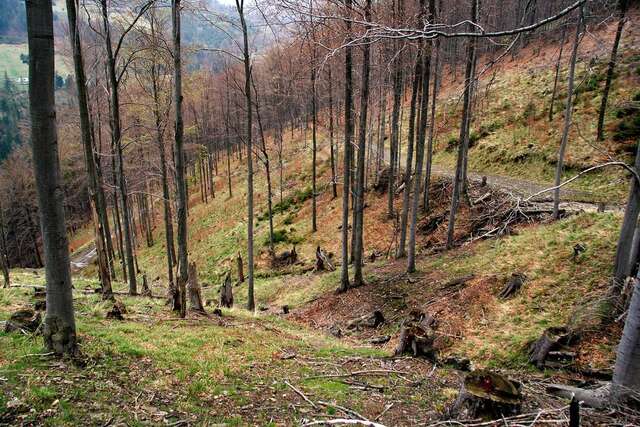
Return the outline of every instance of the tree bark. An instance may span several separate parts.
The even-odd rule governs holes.
[[[566,37],[566,26],[563,26],[562,34],[557,62],[556,62],[554,82],[549,110],[549,122],[553,121],[554,109],[555,102],[557,95],[557,89],[561,66],[561,61],[565,43]]]
[[[369,93],[370,65],[370,44],[366,43],[363,48],[362,69],[360,95],[360,108],[357,162],[356,167],[356,180],[355,184],[356,202],[354,208],[356,215],[353,237],[355,240],[355,250],[353,255],[354,273],[354,286],[362,286],[364,282],[362,270],[364,246],[364,221],[365,163]],[[371,0],[366,0],[365,11],[365,22],[371,22]],[[366,29],[370,28],[367,24]]]
[[[572,124],[573,102],[575,75],[575,68],[578,54],[578,50],[581,38],[581,34],[584,17],[584,10],[582,6],[580,8],[578,22],[576,26],[576,31],[569,70],[567,96],[565,111],[565,116],[560,147],[559,148],[554,183],[556,187],[554,194],[553,215],[554,219],[558,219],[560,214],[559,210],[560,196],[560,190],[559,186],[561,182],[565,152],[568,141],[569,131]]]
[[[349,289],[350,283],[348,267],[349,261],[349,212],[351,153],[351,148],[353,136],[353,128],[354,124],[353,113],[352,60],[352,48],[349,43],[352,39],[352,25],[350,20],[352,5],[352,0],[345,0],[346,15],[348,19],[345,21],[347,38],[347,45],[345,49],[345,121],[344,144],[343,185],[342,215],[341,246],[341,256],[342,260],[341,271],[341,281],[339,291],[344,292]]]
[[[182,113],[182,104],[183,100],[182,93],[181,52],[181,22],[180,18],[181,0],[172,0],[172,17],[174,72],[174,97],[175,119],[175,160],[177,195],[177,228],[178,262],[177,284],[180,316],[186,318],[186,286],[188,279],[188,247],[187,224],[187,190],[184,176],[185,172],[183,143],[184,127]]]
[[[396,253],[396,258],[401,258],[406,256],[406,243],[407,227],[409,212],[409,197],[411,190],[411,184],[415,131],[417,102],[423,77],[421,68],[423,60],[421,47],[417,52],[414,70],[414,75],[411,99],[409,119],[407,150],[404,180],[403,201],[401,217],[399,242]]]
[[[10,288],[10,266],[7,249],[7,245],[3,211],[0,205],[0,265],[2,269],[3,277],[4,281],[3,288]]]
[[[393,69],[394,76],[393,93],[393,105],[391,123],[390,160],[388,191],[388,218],[394,218],[394,202],[396,175],[396,166],[398,154],[399,130],[399,121],[403,84],[403,73],[399,42],[396,42],[396,50],[399,52],[394,60]],[[398,0],[397,11],[397,17],[403,17],[403,0]]]
[[[246,130],[247,160],[247,238],[248,289],[247,309],[251,311],[255,311],[254,284],[254,237],[253,233],[254,223],[253,213],[254,209],[253,202],[253,158],[252,135],[252,112],[251,89],[251,61],[248,38],[248,31],[244,13],[244,0],[236,0],[236,7],[239,15],[243,36],[243,59],[245,79],[246,118],[247,122]]]
[[[612,400],[617,403],[628,403],[629,400],[634,399],[637,404],[638,400],[638,393],[640,393],[640,291],[637,277],[634,282],[633,291],[629,308],[627,314],[622,336],[617,349],[616,359],[612,384]]]
[[[421,103],[419,116],[420,120],[418,131],[418,137],[416,149],[416,174],[414,182],[414,192],[413,196],[407,262],[407,272],[412,273],[416,271],[415,259],[416,257],[416,239],[417,217],[421,195],[422,173],[424,157],[424,151],[428,113],[430,78],[430,63],[431,57],[430,52],[425,52],[423,58],[424,62],[421,68],[422,79],[421,88]],[[435,7],[435,0],[429,0],[429,19],[433,15]],[[421,0],[421,6],[424,10],[424,0]]]
[[[622,288],[625,279],[630,276],[631,272],[630,268],[631,264],[630,254],[632,253],[632,248],[634,231],[637,226],[638,217],[640,214],[640,184],[634,175],[631,179],[628,199],[618,241],[614,269],[614,286],[615,294],[619,294]],[[640,172],[640,140],[637,145],[634,169]]]
[[[474,75],[476,56],[476,39],[472,38],[468,40],[467,53],[467,62],[465,72],[463,110],[456,169],[456,173],[454,178],[451,205],[449,216],[446,247],[449,249],[453,246],[456,215],[459,205],[459,199],[465,185],[466,176],[465,172],[466,158],[468,154],[469,136],[469,128],[472,105],[472,90],[475,76]],[[477,22],[478,6],[478,0],[472,0],[472,13],[471,22]]]
[[[607,105],[615,68],[617,59],[617,53],[623,30],[623,28],[626,22],[626,14],[628,6],[628,0],[619,0],[618,3],[619,12],[620,16],[608,66],[605,85],[602,96],[601,104],[598,117],[597,134],[597,138],[600,142],[604,140],[604,122]]]
[[[134,296],[137,292],[136,274],[134,267],[134,261],[132,239],[130,226],[129,207],[125,181],[121,135],[121,126],[119,96],[118,91],[119,83],[116,74],[116,58],[113,52],[111,41],[111,36],[107,5],[107,0],[101,0],[103,25],[104,26],[105,42],[107,58],[107,70],[111,92],[111,99],[110,99],[113,139],[115,143],[116,152],[115,161],[117,170],[116,175],[117,186],[119,189],[120,199],[122,210],[123,234],[124,245],[126,249],[125,258],[128,272],[129,286],[129,293]]]
[[[440,40],[438,37],[433,43],[435,62],[433,68],[433,84],[431,105],[430,118],[430,122],[428,140],[426,158],[426,163],[425,178],[423,192],[423,201],[422,208],[424,213],[429,212],[429,191],[431,176],[433,153],[433,146],[435,135],[436,104],[439,85],[440,67]],[[437,8],[433,8],[434,21],[437,21]]]
[[[26,8],[29,54],[29,101],[31,120],[31,138],[35,178],[40,215],[40,222],[45,256],[46,290],[46,315],[44,324],[43,335],[46,348],[58,355],[73,355],[77,352],[76,333],[68,243],[65,220],[63,193],[60,177],[59,157],[55,117],[54,71],[54,46],[53,13],[51,0],[32,0],[26,2]]]
[[[329,107],[329,127],[330,149],[330,158],[332,193],[334,199],[338,197],[337,188],[336,165],[334,142],[334,119],[332,79],[331,66],[328,66],[328,83]]]

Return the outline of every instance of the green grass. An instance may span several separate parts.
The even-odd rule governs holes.
[[[0,78],[4,80],[4,73],[6,72],[9,78],[28,77],[28,64],[23,63],[19,55],[28,55],[28,47],[26,43],[22,44],[4,44],[0,43]],[[57,54],[55,67],[58,74],[65,77],[70,73],[70,70],[64,62],[64,58]],[[17,85],[22,88],[27,89],[27,85]]]

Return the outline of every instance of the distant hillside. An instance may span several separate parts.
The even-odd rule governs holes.
[[[26,26],[26,13],[24,4],[24,0],[3,0],[0,10],[0,43],[25,43],[27,35]]]

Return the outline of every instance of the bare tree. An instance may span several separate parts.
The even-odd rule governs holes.
[[[556,186],[554,193],[553,218],[559,219],[560,188],[559,186],[561,181],[563,169],[564,159],[570,129],[572,124],[573,102],[575,79],[575,70],[584,19],[584,8],[580,7],[578,21],[576,27],[576,31],[569,69],[567,96],[563,129],[561,141],[558,153],[555,175],[554,185]]]
[[[354,209],[357,215],[354,224],[353,239],[355,239],[355,250],[353,254],[354,274],[354,280],[353,285],[357,287],[364,284],[362,269],[364,246],[364,204],[365,182],[365,161],[367,129],[367,120],[369,96],[370,64],[370,44],[366,43],[363,48],[362,66],[360,96],[360,107],[358,145],[356,168],[355,194],[356,194]],[[365,9],[365,19],[367,22],[371,21],[371,0],[366,0]]]
[[[597,139],[600,141],[604,140],[604,122],[607,105],[617,59],[617,53],[624,26],[626,22],[626,14],[628,7],[628,0],[618,0],[619,20],[609,63],[608,65],[606,81],[602,96],[601,104],[598,117],[597,134]]]
[[[244,0],[235,0],[236,6],[240,21],[243,37],[243,46],[242,50],[245,82],[244,87],[244,92],[246,104],[246,135],[247,157],[247,240],[248,289],[247,309],[251,311],[255,311],[254,282],[254,234],[253,230],[254,226],[253,173],[252,118],[251,73],[252,68],[248,37],[248,31],[244,9]]]
[[[177,196],[177,233],[178,257],[177,293],[175,297],[179,302],[180,316],[184,318],[186,314],[186,287],[189,273],[188,256],[187,213],[187,192],[185,180],[184,151],[183,145],[184,129],[182,110],[183,97],[182,92],[181,47],[181,21],[180,17],[181,7],[181,0],[172,0],[173,55],[174,63],[174,96],[175,120],[175,160]],[[174,307],[177,305],[174,299]]]
[[[353,107],[353,81],[352,48],[349,42],[352,40],[352,25],[350,20],[352,5],[352,0],[345,0],[345,7],[347,18],[345,22],[347,38],[347,45],[345,49],[345,121],[344,144],[343,183],[342,217],[341,244],[341,256],[342,260],[341,271],[341,281],[339,291],[344,292],[349,289],[350,283],[348,267],[349,261],[349,210],[351,158],[353,134],[354,130]]]
[[[77,349],[68,243],[65,221],[63,194],[60,182],[60,172],[57,135],[55,118],[54,69],[54,46],[53,13],[51,0],[34,0],[26,2],[29,55],[29,102],[31,118],[31,138],[34,167],[45,259],[46,287],[46,314],[43,332],[44,342],[48,350],[59,355],[74,355]]]

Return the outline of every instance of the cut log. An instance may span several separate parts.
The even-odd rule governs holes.
[[[378,345],[386,343],[389,341],[391,337],[388,335],[383,336],[375,337],[369,340],[369,343],[376,345]]]
[[[471,362],[468,358],[457,356],[452,355],[445,358],[442,363],[451,367],[458,370],[467,372],[471,371]]]
[[[227,308],[232,308],[234,301],[233,296],[233,292],[231,280],[231,274],[229,271],[226,276],[223,284],[220,290],[220,306]]]
[[[443,285],[441,288],[443,290],[448,290],[461,289],[468,281],[472,280],[475,276],[474,274],[470,274],[470,275],[465,276],[451,280]]]
[[[547,387],[546,391],[551,394],[565,398],[570,400],[574,398],[585,405],[597,409],[602,408],[607,404],[610,394],[610,390],[608,386],[604,386],[597,389],[591,390],[583,389],[571,386],[559,384],[552,384]]]
[[[520,412],[522,401],[521,387],[519,383],[513,381],[495,372],[487,370],[477,370],[466,374],[464,384],[458,397],[449,411],[449,415],[453,418],[476,419],[492,420],[515,415]]]
[[[202,301],[201,290],[198,280],[197,273],[196,262],[189,263],[188,274],[188,292],[190,303],[190,308],[191,310],[201,314],[206,314],[206,312]]]
[[[37,331],[41,323],[42,319],[40,313],[30,309],[25,309],[14,312],[4,326],[4,332],[6,333],[17,332],[32,333]]]
[[[320,246],[317,246],[315,256],[316,254],[316,259],[314,271],[318,272],[319,271],[335,271],[335,267],[331,261],[330,257],[327,253],[322,250]]]
[[[512,273],[511,277],[507,283],[503,288],[499,294],[499,298],[505,299],[515,294],[523,285],[526,279],[526,275],[522,273]]]
[[[105,314],[107,319],[118,320],[122,321],[125,320],[124,316],[127,312],[126,308],[122,302],[116,300],[113,305],[111,310]]]
[[[334,325],[329,328],[329,333],[335,337],[337,338],[341,338],[343,335],[342,331],[339,326],[335,325]]]
[[[560,359],[564,358],[569,351],[567,347],[576,337],[565,327],[552,327],[545,330],[540,338],[531,344],[529,348],[529,362],[535,365],[542,370],[547,364],[547,359],[553,361],[555,356],[560,356]]]
[[[424,357],[430,360],[437,360],[437,352],[434,347],[435,337],[433,330],[429,329],[425,329],[418,324],[408,322],[401,327],[399,339],[394,354],[398,356],[408,353],[412,354],[415,357]]]
[[[359,330],[363,328],[376,328],[380,325],[384,323],[385,319],[383,314],[380,310],[376,310],[371,313],[364,315],[356,319],[351,320],[347,325],[347,329],[354,329]]]

